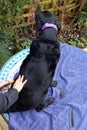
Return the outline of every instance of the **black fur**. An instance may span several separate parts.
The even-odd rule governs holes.
[[[49,12],[48,11],[45,11],[41,12],[37,12],[35,13],[36,29],[38,31],[38,35],[32,42],[30,49],[30,53],[25,59],[22,64],[20,68],[20,74],[23,75],[24,75],[25,79],[27,78],[28,80],[21,92],[19,94],[19,99],[15,102],[13,106],[8,109],[8,111],[12,112],[19,111],[25,111],[31,109],[36,109],[37,111],[41,111],[41,110],[49,105],[55,101],[55,99],[54,97],[48,98],[50,99],[45,100],[46,95],[48,91],[49,86],[55,86],[56,84],[56,82],[52,82],[52,80],[55,70],[57,64],[60,56],[59,44],[57,40],[57,34],[59,33],[60,27],[56,18],[56,17]],[[58,29],[59,30],[57,30],[53,28],[47,28],[43,30],[41,29],[42,27],[45,23],[52,23],[56,25]]]

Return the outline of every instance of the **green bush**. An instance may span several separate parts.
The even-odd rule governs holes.
[[[7,61],[13,54],[11,51],[9,51],[9,47],[11,43],[10,43],[11,42],[2,38],[2,39],[0,39],[0,69],[1,69],[1,67],[3,66],[5,62]],[[0,37],[1,38],[1,37]]]
[[[70,45],[78,47],[83,48],[86,46],[87,46],[87,39],[82,37],[83,38],[77,39],[71,39],[68,41],[68,45],[69,43]]]
[[[16,45],[16,51],[21,51],[23,49],[29,48],[31,44],[31,40],[30,40],[26,38],[20,38],[22,39],[18,39]]]
[[[13,28],[11,27],[16,24],[17,18],[17,17],[21,15],[23,10],[24,5],[27,5],[28,3],[28,5],[32,3],[32,0],[0,0],[0,32],[4,33],[6,39],[11,39],[12,40],[14,36],[15,38],[15,32]]]
[[[86,7],[85,5],[83,9],[77,18],[76,22],[76,26],[77,25],[81,26],[85,28],[86,27],[87,29],[87,4]]]

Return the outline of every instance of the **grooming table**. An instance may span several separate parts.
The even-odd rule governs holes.
[[[46,98],[51,97],[53,97],[52,96],[56,98],[56,101],[51,105],[46,108],[43,111],[39,112],[34,111],[36,110],[31,110],[23,112],[8,113],[10,118],[8,122],[9,128],[9,130],[87,130],[87,52],[84,51],[78,48],[71,46],[67,44],[60,43],[60,52],[61,52],[59,61],[57,65],[53,79],[58,81],[57,87],[49,88]],[[13,56],[4,66],[1,71],[0,80],[9,80],[13,78],[17,74],[18,74],[20,66],[23,60],[29,52],[29,49],[26,49],[22,51]]]

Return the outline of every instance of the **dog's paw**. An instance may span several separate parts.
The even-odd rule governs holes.
[[[53,97],[50,98],[45,101],[45,107],[47,107],[47,106],[52,104],[53,102],[54,104],[55,98]]]
[[[52,105],[50,104],[54,103],[55,99],[56,98],[52,97],[46,100],[36,108],[36,111],[39,112],[41,111],[49,105]]]
[[[52,80],[50,84],[51,87],[56,87],[57,85],[57,81],[53,80]]]
[[[44,108],[44,104],[40,104],[37,108],[35,108],[37,112],[39,112],[43,110]]]

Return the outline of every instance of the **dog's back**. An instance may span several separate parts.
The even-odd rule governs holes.
[[[11,111],[22,111],[30,109],[34,109],[36,108],[38,110],[43,108],[52,103],[55,100],[47,100],[47,102],[44,101],[45,99],[46,94],[48,91],[49,86],[54,74],[57,62],[58,62],[60,54],[59,48],[59,44],[57,40],[57,37],[58,29],[57,29],[50,27],[43,29],[42,28],[46,22],[49,22],[53,24],[54,26],[54,27],[58,28],[58,23],[56,18],[50,12],[46,11],[42,12],[40,12],[36,13],[36,17],[35,18],[36,20],[37,30],[39,33],[39,34],[32,42],[30,49],[30,53],[25,59],[22,64],[20,68],[20,74],[24,75],[24,77],[28,79],[28,80],[21,92],[19,94],[19,98],[15,104],[8,110]]]

